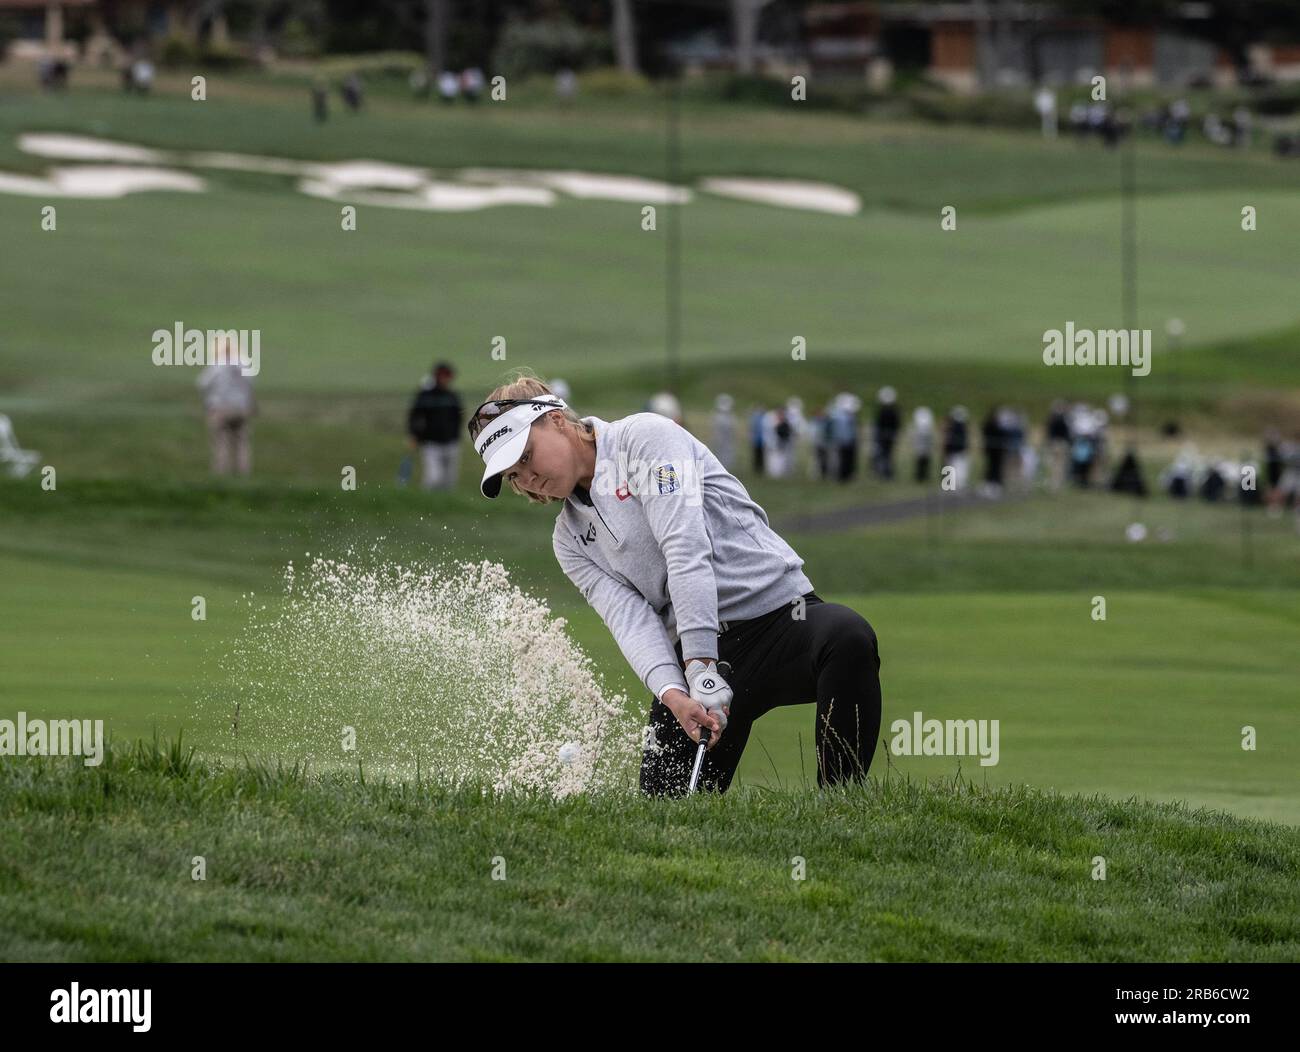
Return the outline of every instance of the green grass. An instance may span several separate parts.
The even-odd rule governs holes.
[[[146,194],[108,202],[60,201],[58,232],[39,230],[38,199],[0,196],[0,224],[7,245],[0,276],[18,295],[6,324],[6,408],[113,400],[158,410],[193,398],[188,370],[156,370],[149,361],[150,332],[175,322],[262,329],[265,368],[258,386],[277,395],[406,391],[434,355],[455,356],[470,391],[490,384],[502,370],[487,354],[493,336],[507,337],[510,361],[576,378],[578,397],[605,389],[605,380],[656,363],[664,342],[663,234],[642,232],[638,206],[567,200],[553,209],[505,208],[460,215],[363,208],[356,233],[340,230],[337,205],[297,195],[284,179],[210,172],[212,193]],[[732,202],[703,195],[683,210],[683,362],[687,369],[761,370],[766,385],[800,389],[804,366],[839,371],[845,358],[874,366],[875,383],[928,363],[977,363],[1035,372],[1055,388],[1121,384],[1119,370],[1084,379],[1040,366],[1041,333],[1066,321],[1105,328],[1119,324],[1119,212],[1114,154],[1017,135],[883,125],[823,114],[703,108],[687,113],[684,178],[726,173],[818,178],[857,189],[870,207],[850,219]],[[61,98],[23,96],[0,114],[0,165],[44,168],[12,145],[22,129],[70,130],[170,147],[199,147],[315,158],[371,157],[433,165],[529,165],[661,175],[662,141],[654,108],[634,99],[632,112],[600,102],[573,112],[534,106],[448,113],[403,105],[317,128],[305,119],[295,96],[126,99],[110,92],[75,92]],[[1183,317],[1189,348],[1219,347],[1294,329],[1290,244],[1300,221],[1287,165],[1265,156],[1152,148],[1142,151],[1139,325],[1154,328],[1159,353],[1165,319]],[[1169,381],[1163,361],[1135,390],[1150,398]],[[1238,228],[1242,202],[1260,209],[1260,230],[1247,235]],[[945,204],[958,208],[958,231],[943,233],[937,217]],[[790,362],[792,337],[807,338],[811,362]]]
[[[883,783],[811,795],[753,791],[664,803],[629,796],[564,800],[489,795],[251,765],[218,769],[186,760],[183,749],[144,745],[120,752],[96,770],[62,759],[0,764],[0,959],[32,961],[246,960],[705,961],[1286,961],[1300,953],[1299,839],[1294,829],[1175,806],[949,784]],[[206,880],[190,878],[196,855],[205,859]],[[1105,859],[1105,880],[1092,879],[1097,857]],[[792,879],[801,858],[805,880]]]
[[[1144,506],[1098,494],[1068,494],[825,536],[787,533],[822,597],[851,604],[872,622],[881,638],[886,725],[917,710],[939,718],[1000,719],[1003,733],[1000,764],[987,768],[950,758],[896,758],[898,769],[921,778],[965,772],[999,786],[1024,782],[1068,791],[1179,800],[1300,824],[1299,740],[1293,697],[1300,542],[1290,522],[1251,516],[1251,561],[1242,556],[1237,510],[1153,501]],[[0,642],[0,663],[8,667],[9,704],[34,716],[104,718],[119,737],[185,731],[211,756],[229,754],[221,697],[233,697],[235,684],[221,667],[247,617],[241,593],[277,604],[284,565],[308,552],[340,557],[350,548],[409,565],[427,565],[446,557],[502,560],[520,586],[546,599],[614,691],[624,691],[638,712],[648,701],[605,627],[556,566],[549,546],[551,511],[511,501],[492,509],[493,529],[481,530],[486,510],[472,492],[436,498],[379,486],[353,494],[278,487],[160,487],[104,481],[40,493],[31,485],[6,487],[13,528],[0,535],[0,615],[9,627]],[[739,773],[743,781],[794,787],[813,771],[810,706],[771,712],[758,726]],[[1124,540],[1124,526],[1140,515],[1154,537],[1138,546]],[[1241,727],[1257,728],[1259,749],[1241,750]],[[1108,621],[1091,620],[1092,597],[1107,599]],[[207,621],[189,617],[195,594],[207,601]],[[278,756],[281,747],[245,740],[240,747]],[[1167,543],[1153,539],[1163,527],[1176,531]]]

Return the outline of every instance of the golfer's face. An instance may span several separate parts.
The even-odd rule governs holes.
[[[503,473],[503,482],[516,481],[524,489],[537,496],[565,497],[573,491],[575,480],[571,449],[561,433],[544,418],[535,422],[530,429],[528,440],[519,460]]]

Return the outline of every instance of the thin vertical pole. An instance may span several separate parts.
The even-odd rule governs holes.
[[[681,253],[679,204],[670,200],[666,205],[666,348],[666,374],[667,390],[677,395],[679,385],[678,364],[681,327]],[[666,154],[666,179],[671,193],[676,193],[680,180],[680,102],[681,84],[679,76],[674,75],[668,83]]]

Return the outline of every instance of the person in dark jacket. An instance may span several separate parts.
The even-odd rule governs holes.
[[[946,489],[957,491],[965,489],[968,470],[968,412],[964,406],[954,406],[950,411],[945,421],[943,449],[943,465],[945,469],[951,468],[950,476],[952,481],[949,485],[941,478],[941,484]]]
[[[463,409],[459,396],[449,387],[455,372],[449,363],[439,362],[434,366],[433,383],[418,392],[409,412],[407,428],[412,447],[420,451],[423,469],[422,486],[426,489],[449,489],[455,487],[458,476],[461,428],[463,424]]]
[[[1001,494],[1003,486],[1003,468],[1006,452],[1007,434],[1002,421],[1002,410],[998,407],[993,407],[988,412],[982,424],[981,430],[986,464],[985,481],[980,491],[986,496],[995,497]]]
[[[878,393],[878,405],[874,422],[874,436],[873,467],[878,477],[887,480],[892,480],[894,476],[894,466],[893,462],[894,446],[901,427],[901,420],[894,388],[886,385]]]

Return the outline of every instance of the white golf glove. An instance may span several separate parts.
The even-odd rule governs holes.
[[[717,718],[721,729],[725,730],[728,720],[729,711],[733,698],[733,691],[718,672],[717,662],[713,660],[704,661],[693,659],[686,663],[685,671],[689,686],[689,695]]]

